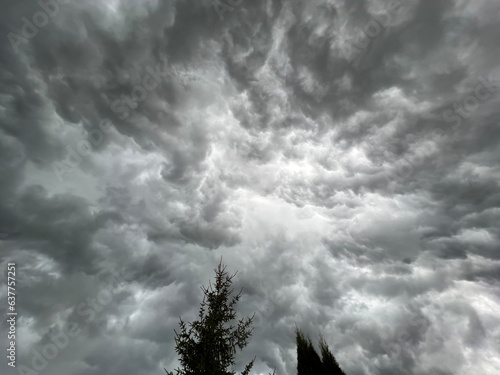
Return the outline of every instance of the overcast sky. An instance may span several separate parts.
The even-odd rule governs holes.
[[[207,285],[221,256],[231,272],[239,270],[234,286],[245,288],[238,310],[242,317],[256,312],[253,337],[238,358],[238,370],[256,355],[252,374],[296,375],[295,326],[302,328],[316,342],[321,331],[346,375],[497,375],[500,371],[500,2],[496,0],[411,0],[398,3],[376,0],[205,1],[146,0],[40,1],[0,0],[0,243],[3,276],[8,261],[17,263],[17,369],[12,369],[2,357],[1,373],[29,375],[158,375],[179,365],[173,336],[181,315],[186,322],[196,318],[203,284]],[[7,307],[5,279],[1,281],[0,303]],[[8,327],[4,322],[0,332],[4,354]],[[58,337],[60,349],[50,344]]]

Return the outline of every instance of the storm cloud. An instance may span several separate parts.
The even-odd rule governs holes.
[[[214,0],[0,1],[0,252],[3,273],[9,261],[17,264],[18,352],[16,371],[1,362],[8,373],[68,375],[160,374],[179,365],[173,336],[179,319],[194,320],[202,295],[199,285],[207,284],[221,255],[231,271],[239,270],[234,287],[244,287],[239,310],[242,316],[256,313],[254,333],[238,360],[238,367],[257,357],[252,374],[296,374],[294,330],[297,324],[316,341],[321,331],[344,371],[349,375],[498,374],[500,370],[500,63],[500,2],[493,0],[415,0],[395,2],[377,0],[247,1]],[[2,283],[0,302],[7,307],[7,287]],[[47,347],[59,338],[56,356]],[[1,338],[7,337],[7,325],[2,323]]]

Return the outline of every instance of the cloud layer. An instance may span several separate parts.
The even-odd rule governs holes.
[[[497,374],[500,369],[500,189],[499,66],[500,4],[496,1],[409,1],[403,2],[330,0],[298,1],[229,1],[121,0],[89,1],[3,1],[0,19],[0,234],[2,267],[16,261],[18,276],[18,364],[43,375],[156,374],[178,366],[173,334],[179,319],[194,319],[201,299],[200,285],[208,282],[221,254],[231,270],[239,270],[235,286],[244,288],[240,309],[242,315],[257,312],[254,334],[238,361],[240,367],[257,355],[254,373],[296,374],[294,331],[296,323],[315,339],[321,331],[346,374]],[[61,336],[54,358],[48,345]],[[0,296],[6,307],[6,285]]]

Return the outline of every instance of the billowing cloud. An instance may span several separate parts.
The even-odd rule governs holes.
[[[347,374],[497,374],[500,367],[500,289],[500,161],[498,36],[500,3],[493,1],[410,1],[404,2],[328,0],[302,1],[238,1],[124,0],[83,2],[60,0],[3,2],[0,18],[0,194],[0,244],[3,270],[9,261],[17,264],[18,372],[63,375],[126,374],[149,375],[178,366],[173,333],[179,318],[194,319],[201,299],[200,285],[208,282],[221,254],[231,270],[239,270],[235,287],[243,287],[240,314],[256,313],[254,334],[238,361],[240,367],[257,355],[254,373],[295,374],[296,368],[294,329],[297,324],[315,339],[321,331]],[[7,307],[7,292],[4,284],[0,300]],[[2,338],[7,336],[7,325],[2,325]]]

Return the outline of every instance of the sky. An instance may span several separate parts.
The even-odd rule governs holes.
[[[2,269],[0,304],[8,309],[7,263],[16,263],[16,369],[7,363],[9,325],[5,313],[0,330],[2,348],[1,373],[26,375],[154,375],[179,366],[174,340],[180,317],[189,322],[196,318],[203,291],[221,257],[231,273],[237,271],[233,286],[244,289],[237,313],[242,317],[255,313],[253,335],[237,359],[236,372],[256,356],[252,374],[296,374],[295,326],[301,328],[316,343],[321,333],[347,375],[495,375],[500,373],[500,63],[500,3],[496,0],[410,0],[402,2],[371,0],[246,1],[240,0],[77,0],[0,1],[0,258]]]

